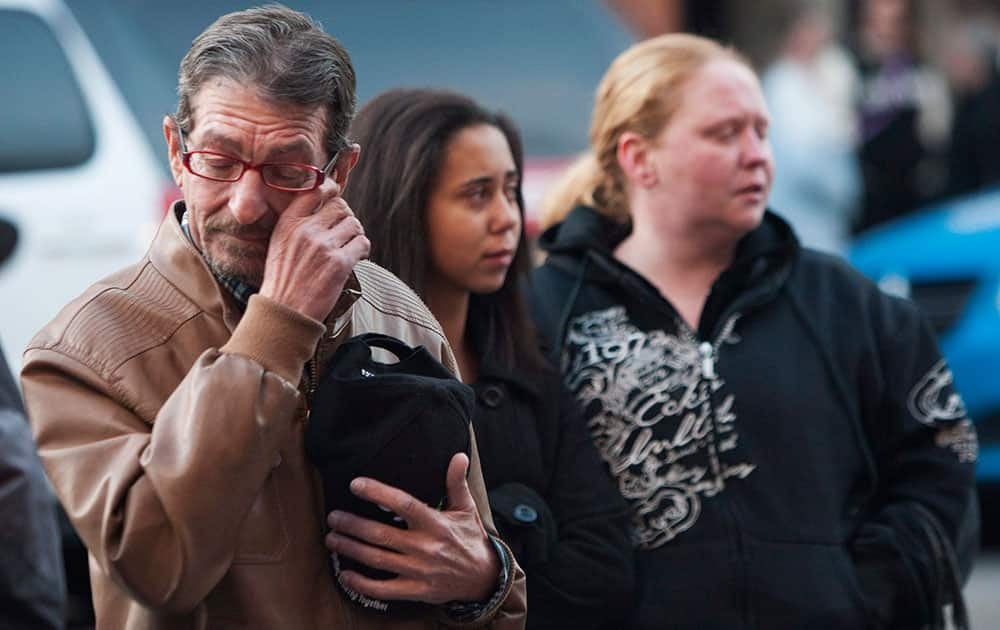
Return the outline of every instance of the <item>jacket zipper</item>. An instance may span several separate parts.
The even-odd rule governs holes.
[[[681,319],[677,317],[678,326],[687,332],[698,345],[698,351],[701,362],[702,373],[703,377],[710,381],[714,381],[718,376],[716,369],[716,360],[722,344],[729,337],[742,314],[737,312],[732,314],[724,323],[714,342],[706,340],[698,342],[697,333]]]
[[[314,355],[307,364],[309,376],[308,386],[305,398],[305,419],[308,423],[311,413],[311,405],[318,386],[317,365],[317,359]]]
[[[711,343],[707,341],[703,341],[699,346],[699,353],[701,357],[702,365],[702,373],[703,377],[711,381],[715,379],[717,376],[715,372],[714,353],[713,347]]]
[[[741,314],[737,312],[729,316],[713,343],[709,341],[701,341],[698,345],[699,356],[701,361],[702,379],[708,381],[708,400],[713,439],[710,445],[713,460],[712,466],[717,477],[718,491],[722,493],[724,482],[721,459],[718,449],[719,432],[713,393],[713,384],[719,377],[717,370],[717,359],[722,344],[731,334]],[[745,545],[737,516],[732,505],[722,496],[718,496],[718,505],[730,527],[730,536],[733,543],[733,553],[742,577],[742,605],[744,622],[753,627],[754,619],[750,599],[750,587],[746,570]]]
[[[732,333],[738,320],[742,317],[742,312],[731,311],[715,338],[714,344],[711,340],[700,340],[697,331],[687,324],[665,298],[652,302],[657,305],[666,304],[669,312],[674,318],[679,331],[696,345],[700,361],[702,379],[708,381],[707,401],[712,429],[712,439],[709,446],[712,460],[709,465],[716,476],[718,491],[721,493],[724,482],[718,448],[718,425],[713,393],[714,382],[719,378],[717,370],[717,360],[721,346]],[[741,600],[744,624],[753,628],[755,617],[752,607],[744,537],[738,525],[739,521],[732,505],[728,504],[724,497],[718,496],[718,506],[730,530],[729,537],[733,544],[733,555],[740,571],[743,585]],[[645,295],[643,287],[639,285],[637,293],[641,296]],[[748,304],[746,308],[751,308],[754,304]]]

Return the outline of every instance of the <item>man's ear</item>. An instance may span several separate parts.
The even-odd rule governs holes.
[[[650,188],[658,183],[658,175],[652,159],[650,141],[639,134],[631,131],[626,131],[619,138],[617,145],[617,160],[627,182],[632,185],[643,188]]]
[[[360,145],[353,143],[343,148],[338,156],[336,164],[332,173],[334,179],[342,191],[346,189],[350,173],[356,164],[359,158],[361,149]]]
[[[167,144],[170,167],[173,179],[178,188],[182,188],[183,162],[181,154],[180,143],[175,121],[170,115],[165,115],[163,121],[163,132]]]

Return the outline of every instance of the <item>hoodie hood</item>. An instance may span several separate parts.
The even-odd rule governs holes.
[[[539,236],[538,245],[545,251],[551,254],[558,253],[566,254],[586,250],[596,250],[610,253],[621,241],[631,233],[631,224],[617,221],[588,206],[581,205],[573,209],[562,222],[552,225]],[[760,226],[746,235],[738,245],[737,260],[741,258],[742,250],[745,243],[752,241],[754,253],[765,253],[761,250],[798,249],[798,242],[790,226],[774,213],[767,211]]]
[[[698,333],[708,335],[720,318],[733,309],[746,307],[773,297],[787,279],[792,263],[799,254],[799,244],[790,226],[778,216],[768,211],[759,226],[747,234],[739,241],[732,264],[717,278],[706,303]],[[576,275],[579,283],[593,284],[608,287],[625,287],[626,293],[640,300],[664,301],[658,290],[644,278],[614,258],[613,250],[631,231],[631,224],[616,221],[587,206],[578,206],[560,223],[550,227],[540,236],[538,244],[558,266]]]
[[[539,237],[538,244],[543,250],[551,254],[560,253],[565,254],[582,253],[588,250],[594,250],[610,254],[614,247],[631,233],[631,224],[616,221],[587,206],[577,206],[563,221],[548,228]]]

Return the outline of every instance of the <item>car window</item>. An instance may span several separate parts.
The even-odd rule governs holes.
[[[387,88],[402,86],[433,86],[461,90],[491,107],[504,110],[516,120],[524,136],[528,156],[563,156],[585,148],[594,89],[610,61],[632,42],[629,33],[600,2],[573,0],[511,0],[506,3],[482,0],[381,0],[374,2],[317,0],[286,3],[313,16],[347,47],[357,71],[359,104]],[[230,0],[178,0],[168,3],[152,0],[68,0],[70,6],[124,92],[154,146],[163,148],[160,128],[163,115],[174,107],[177,69],[193,38],[224,12],[245,8],[249,3]]]
[[[78,84],[63,50],[50,29],[38,16],[17,10],[0,10],[0,82],[5,96],[0,112],[0,173],[5,172],[66,167],[85,162],[94,151],[94,130]]]

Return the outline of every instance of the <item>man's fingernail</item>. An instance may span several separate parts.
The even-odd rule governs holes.
[[[363,478],[356,478],[351,481],[350,485],[350,489],[355,493],[360,492],[365,488],[366,482]]]

